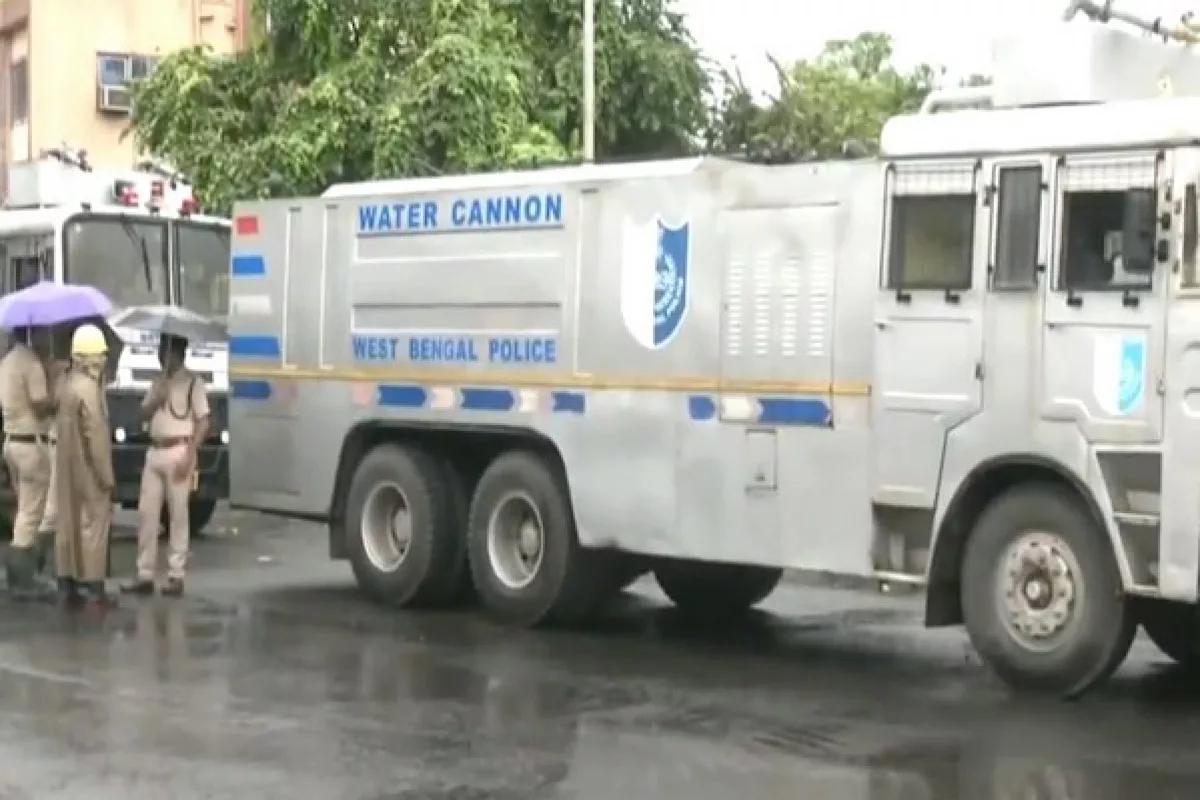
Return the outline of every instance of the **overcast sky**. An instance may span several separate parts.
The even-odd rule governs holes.
[[[955,76],[989,72],[991,41],[998,32],[1060,18],[1068,1],[1064,0],[831,0],[676,0],[676,8],[687,14],[690,27],[699,44],[711,56],[727,63],[734,57],[749,82],[757,88],[769,89],[774,75],[762,54],[766,51],[785,61],[816,54],[826,40],[852,37],[864,30],[886,31],[895,37],[898,61],[905,65],[924,61],[946,66]],[[1182,0],[1118,0],[1118,6],[1146,15],[1175,19],[1188,5]]]

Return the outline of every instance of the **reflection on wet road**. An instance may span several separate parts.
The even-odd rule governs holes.
[[[957,632],[920,632],[914,602],[797,586],[782,588],[768,610],[733,630],[715,631],[685,620],[651,598],[632,596],[592,631],[537,633],[502,631],[468,614],[408,615],[369,606],[355,594],[345,568],[326,563],[319,531],[265,528],[199,544],[189,600],[133,602],[102,619],[0,605],[0,798],[367,798],[543,798],[587,800],[802,798],[806,800],[1102,800],[1194,797],[1200,768],[1193,756],[1200,733],[1200,684],[1169,671],[1144,644],[1112,687],[1078,704],[1016,702],[983,675]]]

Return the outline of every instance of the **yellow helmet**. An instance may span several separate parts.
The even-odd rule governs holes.
[[[108,343],[101,329],[91,324],[84,324],[77,328],[72,336],[71,349],[72,355],[79,356],[97,356],[108,355]]]

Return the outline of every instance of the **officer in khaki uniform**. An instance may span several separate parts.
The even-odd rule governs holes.
[[[84,324],[72,336],[72,366],[63,383],[56,422],[58,439],[55,466],[58,523],[55,541],[55,566],[64,601],[69,605],[81,603],[105,608],[114,602],[106,587],[114,483],[110,427],[105,391],[108,344],[103,332],[96,325]]]
[[[44,329],[21,329],[13,332],[14,345],[0,362],[0,405],[3,411],[4,444],[3,455],[17,495],[17,505],[6,570],[9,590],[14,599],[27,600],[49,599],[54,589],[43,581],[39,568],[53,544],[52,537],[38,536],[46,508],[52,474],[52,418],[56,405],[53,389],[41,351],[49,345]]]
[[[38,541],[41,545],[38,552],[37,569],[39,580],[50,585],[54,582],[54,573],[52,561],[53,544],[57,526],[57,483],[54,469],[56,457],[57,427],[54,416],[49,420],[49,448],[51,471],[45,506],[38,532]],[[51,394],[57,406],[62,393],[70,366],[69,360],[55,360],[50,366],[48,373]]]
[[[167,577],[161,593],[168,596],[182,595],[190,538],[188,505],[194,484],[198,448],[207,434],[210,412],[204,380],[184,367],[187,339],[165,335],[160,340],[159,356],[163,372],[151,388],[142,404],[143,418],[148,420],[151,445],[147,452],[139,496],[139,534],[136,576],[122,588],[126,592],[145,595],[155,592],[159,533],[164,499],[167,506],[169,518]]]

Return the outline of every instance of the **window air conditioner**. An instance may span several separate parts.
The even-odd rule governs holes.
[[[97,95],[97,107],[101,112],[117,114],[129,114],[132,108],[132,96],[129,88],[122,86],[110,86],[98,86]]]

